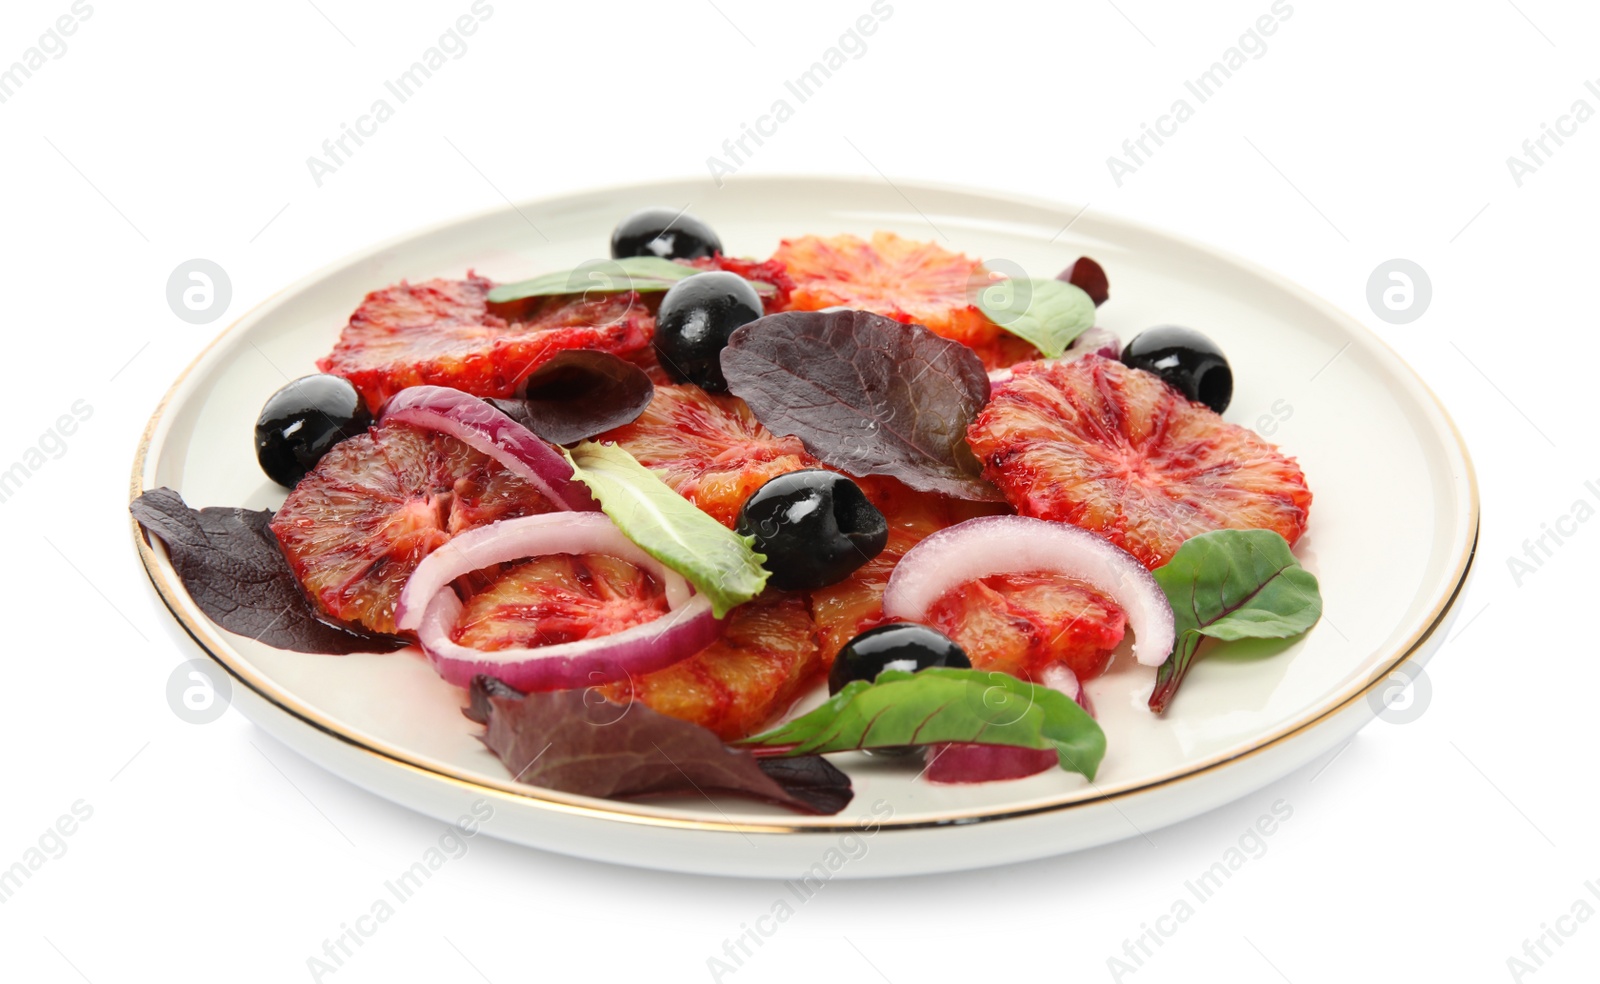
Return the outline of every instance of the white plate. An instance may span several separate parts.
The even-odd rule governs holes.
[[[605,256],[611,227],[637,206],[691,203],[735,254],[766,257],[784,236],[891,230],[1050,277],[1080,253],[1096,257],[1109,272],[1113,298],[1101,311],[1101,323],[1126,337],[1153,324],[1180,323],[1205,330],[1230,354],[1238,390],[1226,417],[1262,430],[1300,460],[1315,497],[1309,529],[1295,551],[1321,581],[1327,614],[1307,636],[1273,655],[1203,657],[1164,719],[1142,710],[1154,673],[1123,656],[1089,688],[1110,745],[1095,783],[1057,770],[1021,781],[940,788],[914,778],[915,770],[854,755],[835,759],[854,776],[857,799],[840,817],[800,817],[737,799],[612,802],[514,785],[459,712],[463,694],[439,680],[417,652],[339,657],[279,651],[220,629],[204,617],[180,585],[164,552],[136,538],[153,583],[174,615],[175,636],[195,642],[234,675],[234,705],[271,733],[339,776],[418,811],[452,821],[481,798],[494,810],[485,831],[511,841],[592,858],[673,870],[751,876],[877,876],[954,870],[1036,858],[1129,837],[1204,812],[1280,777],[1335,746],[1375,715],[1377,686],[1404,661],[1422,662],[1438,644],[1471,564],[1479,519],[1475,479],[1461,439],[1434,397],[1399,358],[1349,316],[1264,270],[1171,236],[1062,205],[994,193],[848,179],[771,178],[734,181],[714,193],[702,181],[646,185],[572,195],[457,221],[356,256],[283,291],[226,330],[179,379],[151,421],[135,462],[132,492],[169,485],[194,506],[277,507],[283,496],[257,469],[248,435],[261,403],[291,375],[308,374],[365,293],[399,280],[462,275],[469,267],[497,280],[517,279]]]

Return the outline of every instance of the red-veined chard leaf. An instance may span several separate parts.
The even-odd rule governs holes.
[[[1003,745],[1055,751],[1061,768],[1092,780],[1105,753],[1105,736],[1099,725],[1076,701],[1062,692],[994,671],[937,667],[912,673],[886,669],[873,681],[855,680],[810,713],[738,743],[770,754],[807,755],[853,750],[953,743]]]
[[[1221,530],[1197,535],[1184,542],[1168,563],[1152,572],[1170,602],[1175,618],[1176,641],[1173,652],[1159,669],[1148,707],[1159,714],[1165,710],[1194,660],[1204,636],[1223,641],[1251,638],[1291,638],[1307,631],[1321,618],[1322,604],[1317,578],[1298,563],[1284,537],[1272,530]]]

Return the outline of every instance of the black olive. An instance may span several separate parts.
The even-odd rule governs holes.
[[[722,245],[716,233],[704,222],[680,210],[660,207],[649,207],[634,212],[622,220],[613,231],[611,239],[611,254],[613,258],[652,256],[667,259],[691,259],[709,257],[722,251]]]
[[[855,680],[875,680],[886,668],[914,672],[931,667],[971,668],[971,663],[966,654],[956,643],[935,629],[915,623],[892,623],[863,632],[846,644],[835,659],[828,681],[830,694],[836,693]]]
[[[734,330],[764,315],[762,303],[753,286],[737,274],[724,271],[713,271],[690,276],[672,285],[663,298],[658,312],[653,345],[659,362],[667,374],[676,381],[694,383],[709,393],[727,393],[728,386],[721,367],[720,356]]]
[[[888,525],[884,515],[870,503],[859,487],[846,476],[819,469],[807,469],[779,475],[767,481],[743,503],[735,527],[740,534],[755,537],[755,549],[768,557],[764,565],[771,574],[770,584],[783,590],[811,590],[835,584],[881,552],[887,543]]]
[[[1195,330],[1178,326],[1161,326],[1146,330],[1133,338],[1122,351],[1121,360],[1125,365],[1155,373],[1190,400],[1202,403],[1221,414],[1231,402],[1233,387],[1231,368],[1223,352],[1210,338]]]
[[[335,375],[317,374],[294,380],[276,392],[265,404],[255,426],[255,440],[258,462],[267,476],[281,485],[292,489],[338,442],[361,434],[373,421],[362,399],[348,380]]]

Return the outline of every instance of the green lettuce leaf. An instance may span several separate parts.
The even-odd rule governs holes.
[[[852,750],[959,742],[1055,750],[1062,769],[1093,779],[1105,752],[1105,735],[1097,723],[1077,702],[1059,691],[1029,683],[1000,672],[938,667],[912,673],[887,669],[872,682],[856,680],[807,715],[735,744],[765,748],[782,755],[810,755]]]
[[[564,453],[573,466],[576,479],[584,483],[622,532],[648,554],[683,576],[712,601],[715,617],[722,618],[728,611],[760,594],[770,574],[762,565],[765,556],[753,550],[754,537],[743,537],[717,522],[667,485],[616,444],[587,441]]]
[[[488,294],[488,302],[501,304],[532,297],[633,291],[643,293],[665,291],[680,280],[704,271],[694,267],[653,256],[590,261],[571,270],[553,272],[525,280],[496,286]],[[776,288],[764,282],[749,281],[759,294],[773,294]]]
[[[994,323],[1034,345],[1046,358],[1059,358],[1074,339],[1094,325],[1096,308],[1092,299],[1082,288],[1058,280],[1006,279],[987,285],[977,292],[977,306]]]
[[[1167,564],[1152,572],[1174,609],[1176,642],[1173,652],[1160,668],[1148,706],[1158,714],[1165,710],[1193,661],[1204,636],[1226,641],[1250,638],[1289,638],[1307,632],[1321,617],[1322,603],[1317,578],[1300,565],[1283,536],[1271,530],[1219,530],[1189,538]]]

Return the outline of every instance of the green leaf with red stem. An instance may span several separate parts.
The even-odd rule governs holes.
[[[1225,641],[1252,638],[1290,638],[1307,632],[1322,616],[1322,603],[1317,578],[1301,566],[1282,535],[1270,530],[1218,530],[1187,539],[1168,563],[1152,572],[1174,610],[1176,643],[1173,652],[1159,669],[1148,707],[1157,714],[1165,711],[1194,660],[1204,637]]]
[[[941,744],[955,742],[1055,750],[1062,769],[1093,778],[1105,753],[1105,735],[1096,722],[1076,701],[1059,691],[994,671],[935,666],[915,673],[886,669],[873,681],[858,680],[848,684],[824,704],[801,717],[736,744],[758,754],[811,755],[853,750]]]

